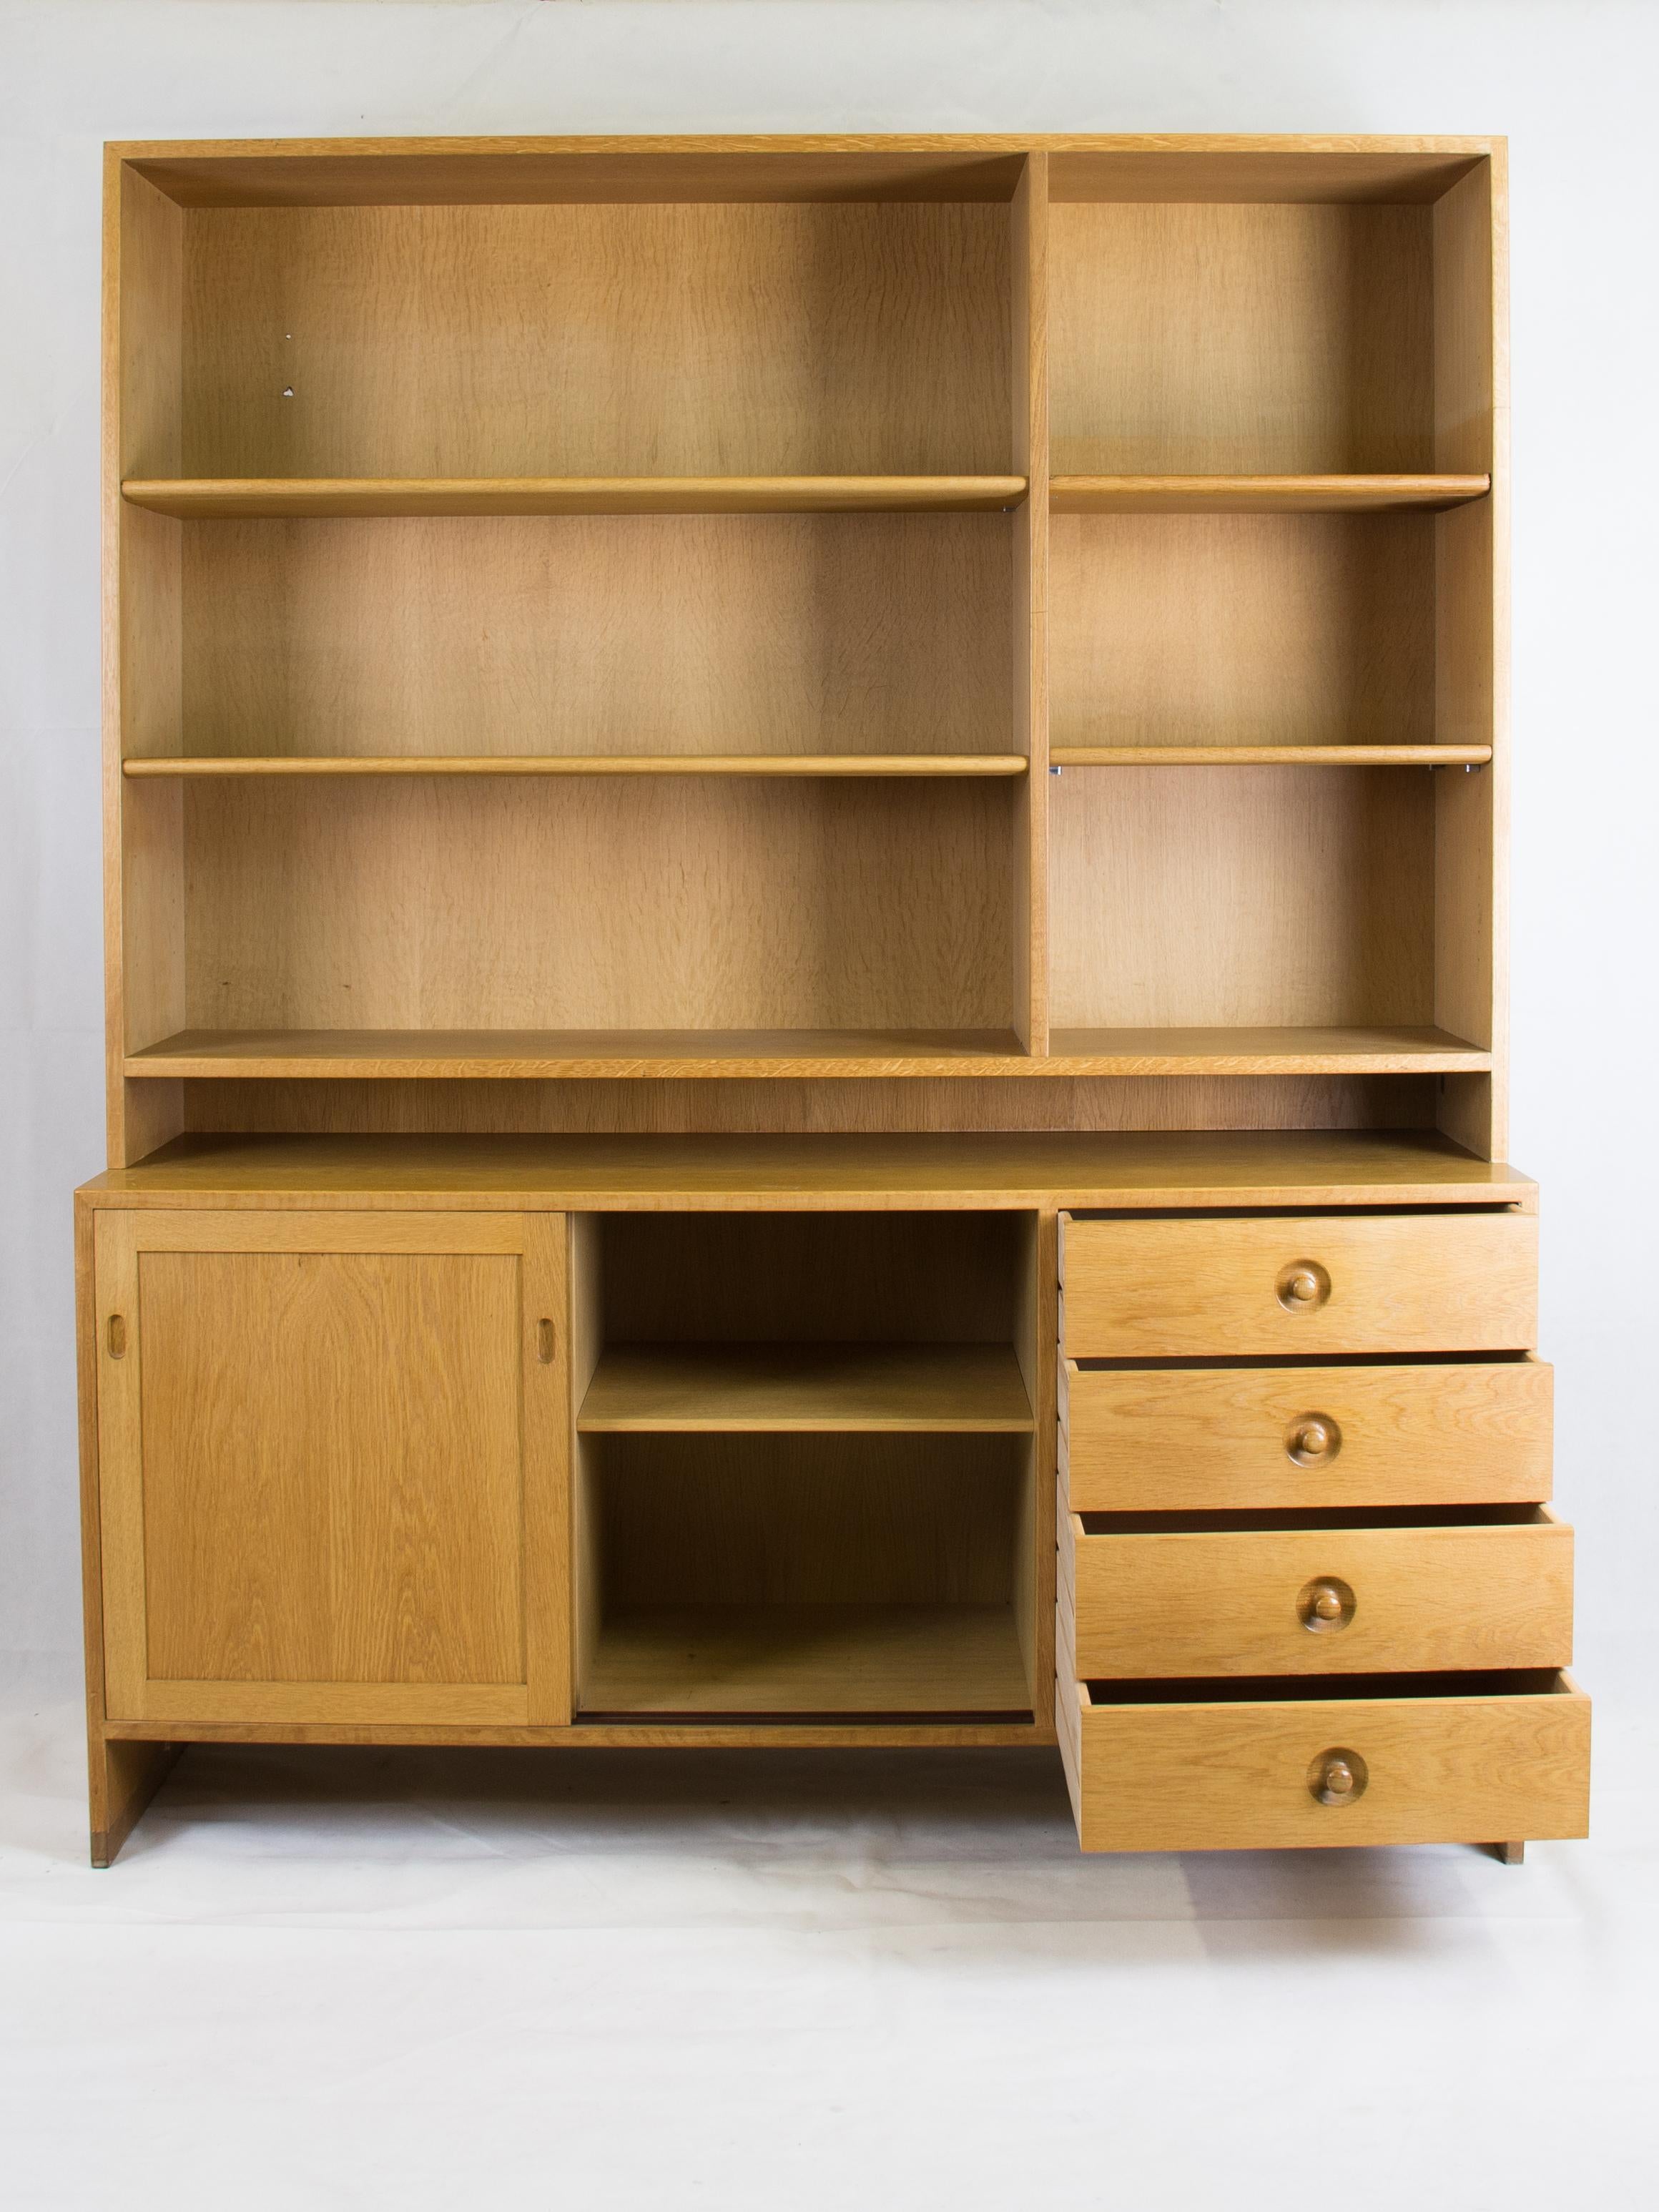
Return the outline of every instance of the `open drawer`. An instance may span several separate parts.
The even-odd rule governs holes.
[[[1174,1515],[1060,1515],[1060,1579],[1073,1608],[1075,1677],[1150,1678],[1365,1673],[1372,1670],[1561,1667],[1572,1657],[1572,1530],[1543,1505],[1212,1516],[1200,1527]]]
[[[1590,1703],[1566,1674],[1542,1670],[1460,1675],[1419,1674],[1305,1682],[1058,1683],[1057,1722],[1082,1847],[1091,1850],[1154,1850],[1478,1842],[1579,1837],[1588,1832]]]

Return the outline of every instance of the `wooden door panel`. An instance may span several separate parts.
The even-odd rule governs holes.
[[[232,1216],[104,1216],[100,1224],[100,1447],[111,1713],[123,1717],[559,1720],[568,1718],[563,1367],[542,1337],[543,1321],[563,1340],[563,1221],[557,1218],[389,1217],[383,1234],[372,1215],[246,1218],[239,1249]],[[108,1316],[120,1313],[123,1354],[111,1354]]]

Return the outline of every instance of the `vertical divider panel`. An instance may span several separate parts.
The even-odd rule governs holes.
[[[1056,1549],[1053,1505],[1057,1457],[1058,1216],[1052,1209],[1022,1218],[1015,1316],[1015,1350],[1031,1405],[1035,1423],[1022,1490],[1015,1559],[1013,1602],[1015,1620],[1037,1724],[1045,1733],[1051,1718],[1055,1662]]]
[[[578,1435],[580,1410],[603,1347],[600,1216],[574,1213],[567,1217],[568,1423],[568,1438],[571,1518],[565,1568],[570,1588],[569,1617],[573,1706],[579,1711],[590,1672],[601,1622],[602,1595],[601,1534],[597,1469],[590,1455],[599,1447]]]
[[[1028,498],[1014,517],[1013,728],[1017,744],[1023,731],[1029,766],[1018,811],[1014,959],[1015,1025],[1029,1054],[1041,1058],[1048,1052],[1048,260],[1049,156],[1042,151],[1029,154],[1012,205],[1013,468],[1029,479]]]
[[[531,1723],[568,1723],[572,1717],[572,1453],[574,1413],[570,1403],[571,1296],[565,1217],[547,1212],[524,1214],[520,1326],[526,1382],[522,1407],[524,1469],[522,1586],[525,1593],[526,1719]]]
[[[185,1025],[184,797],[125,783],[125,754],[161,755],[182,751],[181,524],[125,507],[119,489],[124,475],[176,475],[180,466],[185,211],[115,156],[106,157],[103,363],[103,752],[108,1162],[112,1167],[132,1164],[184,1127],[183,1085],[127,1083],[122,1069],[125,1052]]]
[[[1509,425],[1506,170],[1501,145],[1434,204],[1435,469],[1491,472],[1490,496],[1436,518],[1437,741],[1491,744],[1491,765],[1474,772],[1436,772],[1436,1023],[1494,1054],[1492,1076],[1449,1077],[1443,1082],[1437,1119],[1443,1131],[1483,1158],[1504,1158],[1508,1142],[1508,843],[1510,803]]]

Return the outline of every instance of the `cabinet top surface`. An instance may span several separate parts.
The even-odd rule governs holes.
[[[1120,1133],[1019,1134],[319,1137],[197,1136],[178,1139],[137,1166],[109,1171],[82,1188],[81,1200],[95,1206],[279,1206],[606,1208],[1030,1207],[1181,1208],[1206,1206],[1531,1204],[1536,1187],[1509,1165],[1479,1160],[1445,1138],[1431,1132]]]

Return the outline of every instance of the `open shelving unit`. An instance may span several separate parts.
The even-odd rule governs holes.
[[[1030,1534],[1036,1496],[1037,1237],[1029,1213],[591,1214],[577,1221],[574,1293],[577,1710],[586,1717],[945,1714],[966,1721],[1021,1721],[1040,1708],[1037,1560]]]
[[[112,811],[123,887],[112,927],[112,1096],[124,1160],[185,1130],[471,1127],[482,1080],[496,1130],[659,1126],[651,1085],[763,1080],[743,1125],[864,1127],[896,1078],[911,1126],[1030,1127],[1032,1074],[1061,1078],[1040,1109],[1061,1126],[1440,1127],[1486,1153],[1501,1124],[1498,846],[1504,784],[1494,532],[1504,495],[1488,161],[1480,149],[1183,152],[1060,141],[802,156],[454,151],[289,163],[189,149],[120,165],[109,515],[120,635]],[[714,1089],[673,1104],[676,1127],[726,1126]]]

